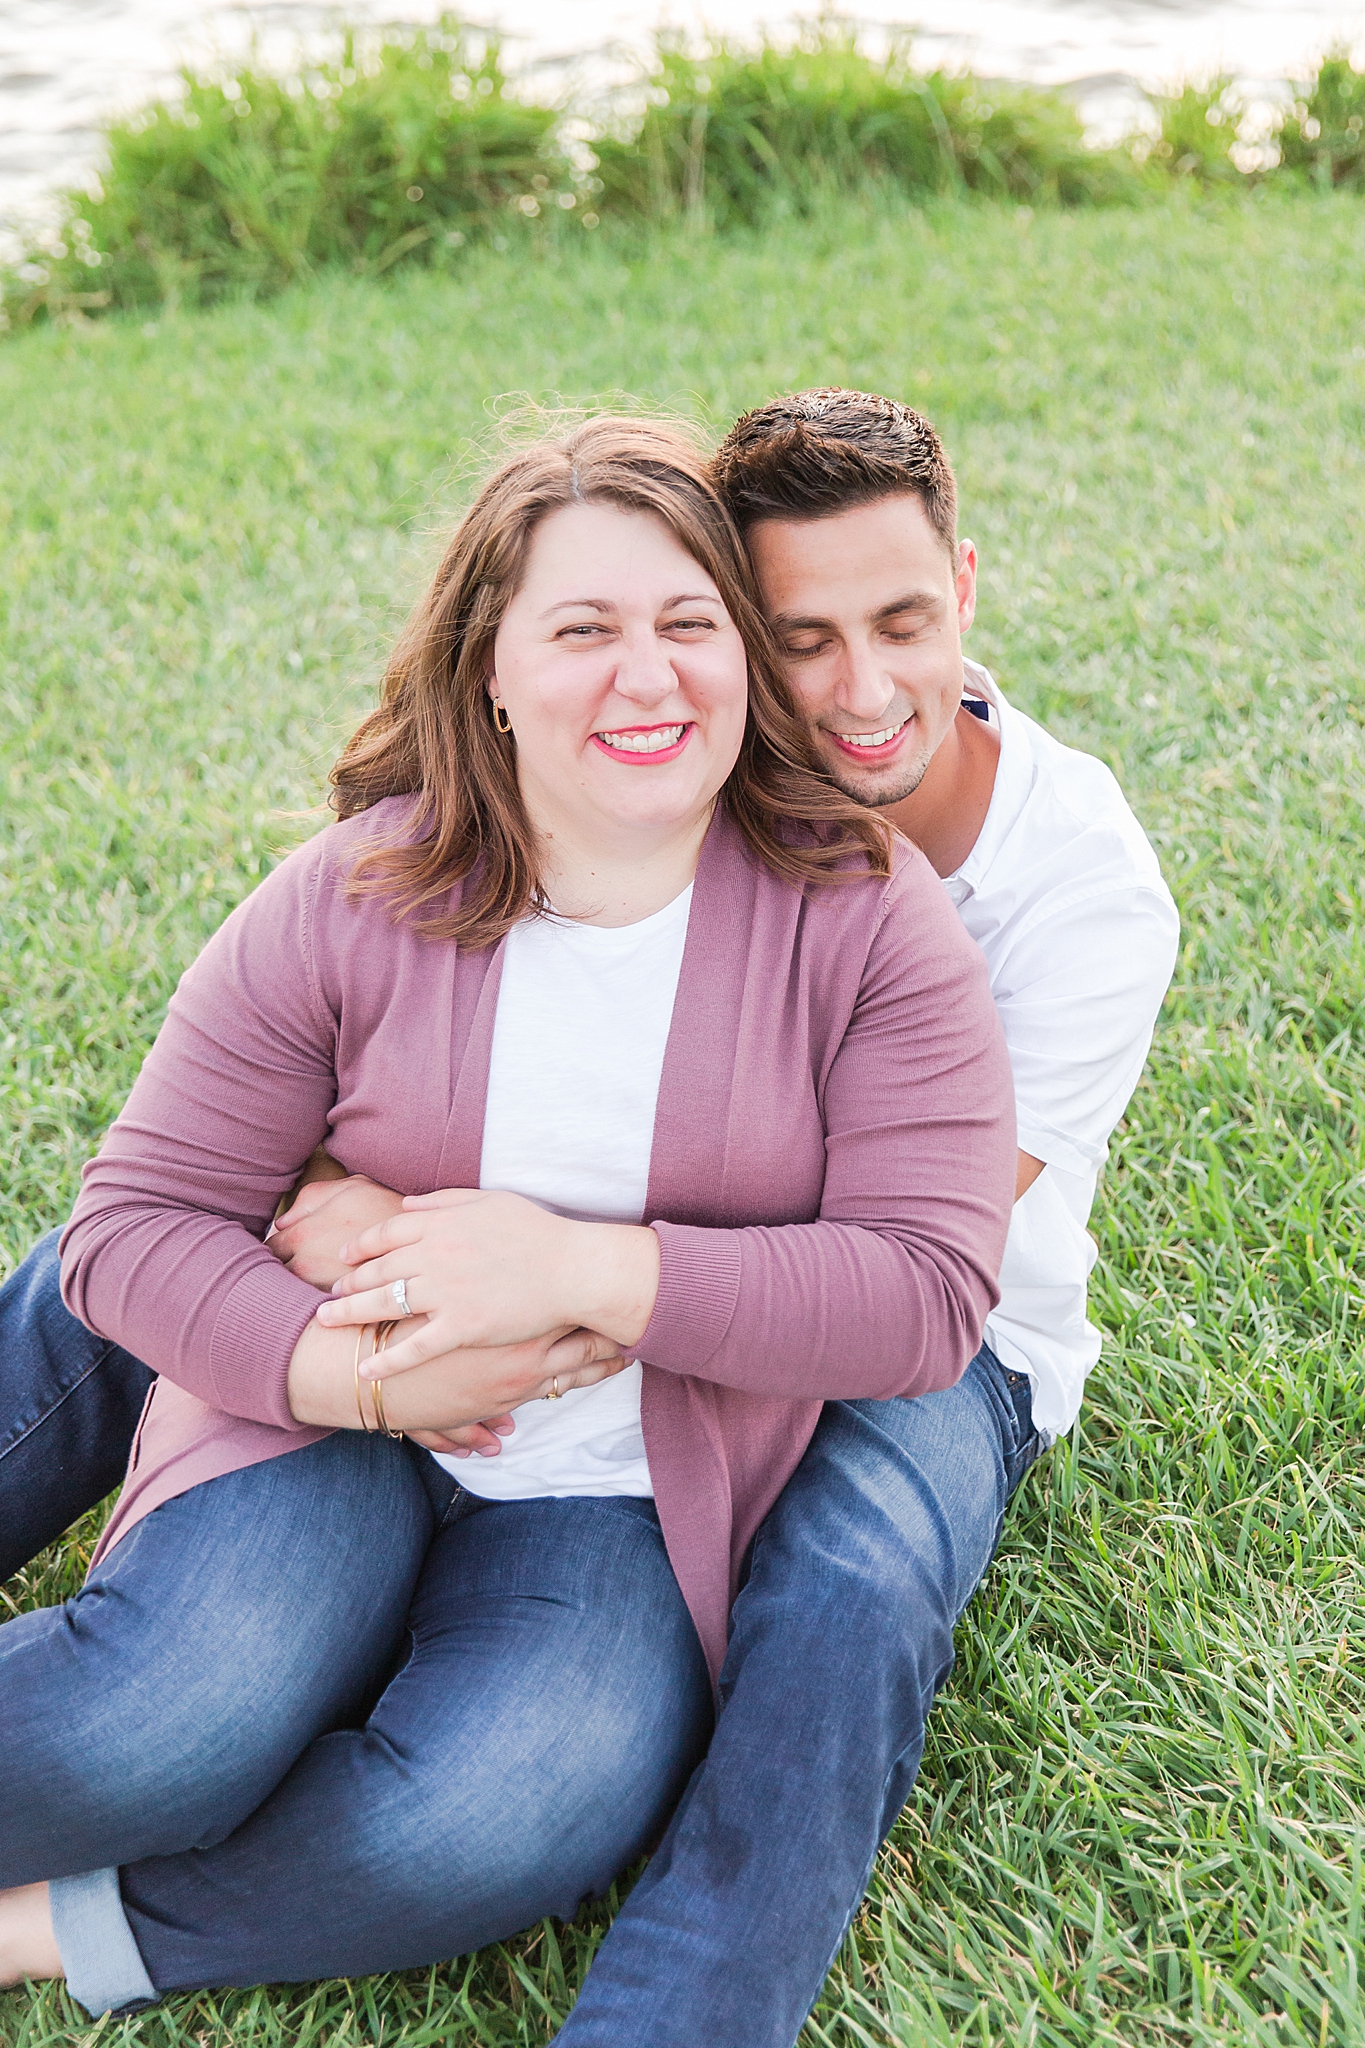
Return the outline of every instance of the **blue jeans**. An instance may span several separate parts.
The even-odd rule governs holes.
[[[345,1433],[208,1483],[158,1508],[117,1546],[75,1599],[0,1627],[0,1725],[25,1732],[7,1765],[0,1887],[49,1877],[59,1945],[72,1994],[96,2012],[177,1989],[393,1971],[469,1951],[552,1914],[566,1918],[657,1839],[711,1731],[711,1693],[700,1646],[670,1567],[652,1501],[625,1498],[486,1503],[466,1494],[428,1457],[381,1438]]]
[[[919,1768],[929,1707],[953,1665],[952,1631],[997,1547],[1009,1498],[1043,1445],[1032,1423],[1029,1384],[983,1349],[955,1388],[915,1400],[829,1404],[800,1467],[760,1529],[734,1613],[717,1729],[660,1846],[616,1918],[557,2042],[576,2048],[792,2048],[864,1894],[878,1849],[910,1794]]]
[[[207,1819],[190,1783],[176,1794],[198,1832],[129,1857],[109,1831],[95,1844],[84,1811],[108,1775],[81,1742],[81,1785],[66,1814],[93,1878],[53,1889],[64,1953],[124,1958],[139,1992],[394,1968],[444,1958],[599,1890],[664,1824],[707,1726],[698,1659],[648,1502],[473,1504],[428,1459],[347,1435],[315,1447],[340,1459],[378,1457],[347,1480],[373,1492],[358,1545],[336,1477],[314,1490],[302,1451],[255,1470],[299,1482],[288,1525],[310,1524],[316,1554],[296,1564],[283,1621],[260,1589],[217,1588],[223,1685],[248,1635],[254,1646],[242,1692],[264,1686],[287,1731],[274,1737],[276,1759],[298,1738],[285,1695],[309,1682],[269,1683],[269,1629],[312,1625],[299,1593],[342,1559],[335,1621],[354,1571],[372,1604],[371,1571],[396,1588],[405,1555],[370,1558],[377,1530],[411,1529],[412,1653],[363,1725],[315,1734],[248,1819],[237,1776]],[[576,2048],[791,2048],[863,1894],[877,1849],[914,1784],[931,1700],[952,1666],[952,1628],[995,1550],[1009,1496],[1039,1450],[1026,1383],[983,1350],[955,1389],[909,1402],[831,1403],[798,1470],[759,1533],[735,1612],[717,1729],[658,1850],[610,1931],[560,2039]],[[89,1443],[76,1410],[106,1422],[134,1405],[114,1384],[145,1370],[109,1346],[95,1369],[64,1374],[46,1353],[63,1347],[50,1258],[42,1285],[26,1265],[0,1296],[0,1424],[32,1379],[69,1390],[27,1431],[55,1453],[57,1437]],[[567,1712],[553,1771],[510,1772],[516,1800],[480,1833],[478,1801],[510,1798],[484,1751],[540,1714],[538,1688]],[[172,1509],[193,1523],[221,1487],[228,1532],[261,1513],[249,1475],[231,1475],[159,1510],[111,1554],[106,1571],[162,1518],[173,1549]],[[543,1567],[566,1542],[594,1561],[593,1601],[561,1610]],[[22,1547],[26,1516],[45,1541],[52,1510],[36,1467],[37,1503],[18,1499],[0,1454],[0,1518]],[[567,1842],[561,1771],[588,1816],[610,1806],[628,1780],[636,1812]],[[448,1690],[473,1668],[471,1720],[445,1714]],[[484,1868],[449,1865],[470,1822]],[[309,1638],[322,1661],[350,1656],[345,1629],[322,1651],[323,1628]],[[171,1762],[143,1761],[164,1811]],[[640,1628],[635,1576],[642,1560],[654,1618]],[[163,1701],[178,1685],[173,1623],[168,1631]],[[68,1317],[72,1356],[101,1347]],[[181,1623],[194,1636],[205,1606],[192,1592]],[[0,1628],[0,1652],[12,1630],[53,1622],[35,1615]],[[13,1723],[0,1657],[0,1725]],[[404,1516],[378,1511],[393,1489]],[[0,1827],[0,1885],[10,1848]]]
[[[58,1231],[43,1237],[0,1291],[0,1583],[10,1577],[120,1483],[138,1419],[153,1375],[138,1359],[85,1329],[66,1309],[59,1295]]]

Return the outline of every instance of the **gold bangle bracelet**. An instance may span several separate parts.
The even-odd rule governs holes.
[[[385,1416],[382,1379],[375,1379],[370,1382],[371,1400],[375,1415],[377,1427],[382,1434],[392,1440],[402,1440],[405,1432],[390,1427]],[[373,1355],[377,1357],[385,1348],[395,1325],[392,1320],[377,1327]]]
[[[362,1398],[362,1385],[360,1375],[361,1352],[366,1329],[373,1329],[372,1325],[361,1325],[357,1332],[354,1359],[354,1379],[357,1410],[361,1428],[366,1434],[373,1433],[366,1420]]]

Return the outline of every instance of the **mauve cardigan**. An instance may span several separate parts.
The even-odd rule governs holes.
[[[643,1432],[667,1549],[714,1673],[720,1666],[738,1571],[751,1537],[803,1454],[825,1398],[913,1396],[954,1384],[979,1346],[1005,1240],[1015,1173],[1014,1091],[983,963],[925,858],[898,842],[892,878],[859,877],[803,893],[759,865],[720,806],[702,851],[657,1105],[646,1214],[662,1242],[660,1293],[641,1343]],[[478,1185],[483,1114],[502,947],[471,951],[420,938],[376,897],[348,897],[348,869],[371,834],[401,830],[412,800],[394,799],[322,831],[288,858],[235,910],[183,978],[126,1105],[91,1164],[62,1243],[63,1296],[80,1319],[158,1372],[103,1552],[153,1507],[205,1480],[305,1445],[327,1432],[295,1423],[286,1401],[290,1354],[321,1297],[261,1244],[278,1202],[321,1139],[339,1164],[406,1193]]]

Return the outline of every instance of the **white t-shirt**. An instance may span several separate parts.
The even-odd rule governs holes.
[[[1026,1371],[1033,1384],[1033,1420],[1049,1440],[1070,1428],[1079,1410],[1086,1376],[1099,1356],[1100,1334],[1086,1318],[1086,1286],[1097,1252],[1086,1226],[1109,1139],[1137,1084],[1177,955],[1179,920],[1153,851],[1110,770],[1095,758],[1064,746],[1005,700],[987,671],[967,662],[967,695],[987,702],[1001,741],[993,794],[981,832],[968,858],[944,883],[967,930],[985,955],[991,989],[1004,1029],[1015,1084],[1019,1147],[1047,1165],[1013,1210],[1001,1272],[1001,1301],[986,1323],[986,1340],[1007,1368]]]
[[[692,893],[691,886],[663,910],[633,925],[604,929],[547,916],[530,918],[513,928],[506,942],[493,1034],[479,1185],[518,1193],[553,1211],[580,1219],[639,1224],[645,1208],[658,1091],[686,936]],[[634,1361],[624,1371],[591,1387],[567,1390],[558,1400],[537,1400],[515,1410],[515,1430],[496,1457],[439,1458],[472,1494],[503,1500],[552,1495],[653,1495],[641,1427],[641,1366]]]

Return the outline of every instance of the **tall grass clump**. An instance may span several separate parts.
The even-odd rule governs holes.
[[[1239,141],[1243,115],[1230,79],[1224,75],[1204,84],[1187,82],[1174,92],[1157,97],[1153,103],[1160,128],[1150,145],[1139,144],[1137,152],[1160,178],[1189,179],[1203,187],[1230,186],[1246,181],[1233,154]]]
[[[1365,189],[1365,72],[1355,70],[1346,52],[1338,51],[1326,57],[1314,79],[1297,89],[1294,104],[1282,124],[1277,138],[1282,168],[1323,188]]]
[[[725,231],[812,213],[828,197],[861,189],[917,204],[961,197],[1074,208],[1150,201],[1180,186],[1232,192],[1267,182],[1365,190],[1365,78],[1342,53],[1327,58],[1281,116],[1276,136],[1252,142],[1245,109],[1225,77],[1154,97],[1157,132],[1094,148],[1064,91],[914,68],[908,35],[871,55],[853,26],[828,17],[789,40],[713,41],[699,51],[663,35],[643,76],[591,111],[541,103],[511,87],[495,37],[445,16],[436,29],[344,32],[337,60],[279,78],[251,64],[230,75],[183,75],[183,94],[108,126],[106,167],[96,194],[67,193],[57,226],[37,237],[23,261],[0,270],[0,329],[120,307],[205,303],[234,294],[260,297],[325,268],[370,274],[457,262],[469,242],[530,235],[543,248],[551,222],[575,233],[609,216],[650,230],[681,222]]]
[[[1137,196],[1138,178],[1130,153],[1088,148],[1074,107],[1061,95],[1046,89],[913,69],[909,38],[896,38],[882,59],[867,54],[851,29],[822,22],[787,48],[768,41],[750,50],[721,41],[701,56],[661,39],[642,120],[621,137],[605,136],[595,144],[603,207],[657,216],[704,216],[720,226],[752,222],[776,202],[804,209],[824,191],[877,179],[916,195],[974,192],[993,197],[1083,205]]]
[[[212,300],[231,291],[265,294],[314,271],[339,266],[380,274],[402,259],[436,260],[503,221],[533,217],[563,195],[576,204],[558,137],[559,113],[509,96],[496,42],[475,38],[448,18],[436,29],[405,34],[391,30],[369,48],[348,32],[337,61],[288,79],[250,67],[216,79],[185,74],[183,97],[110,125],[98,195],[69,194],[63,223],[10,279],[6,309],[12,322],[24,325],[41,312]]]

